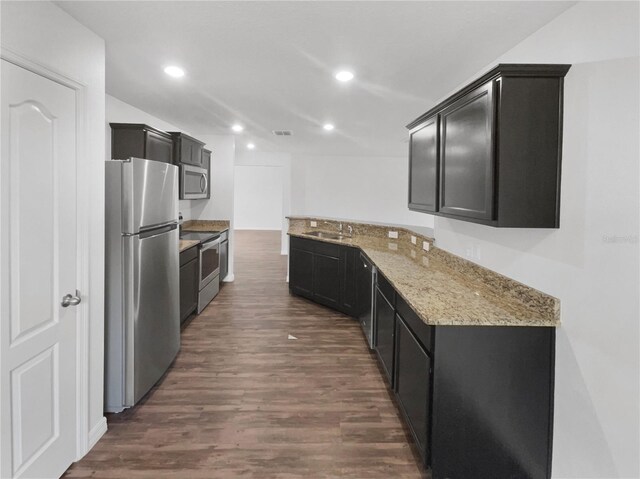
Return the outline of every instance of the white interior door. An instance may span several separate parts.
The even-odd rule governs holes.
[[[76,443],[76,307],[62,307],[63,295],[76,295],[77,273],[76,226],[76,98],[74,90],[2,60],[1,83],[0,248],[1,275],[0,382],[1,453],[0,477],[59,477],[74,459]]]

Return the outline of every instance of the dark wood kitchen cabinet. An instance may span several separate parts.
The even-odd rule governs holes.
[[[411,132],[410,141],[409,208],[442,216],[498,227],[559,228],[560,180],[562,132],[563,80],[571,65],[525,64],[501,64],[407,125]],[[437,162],[432,161],[437,150]]]
[[[169,133],[159,130],[144,124],[114,123],[110,123],[111,131],[111,159],[126,159],[132,157],[147,159],[168,163],[173,163],[173,140]]]
[[[426,120],[410,134],[409,151],[409,209],[417,211],[436,212],[438,208],[438,189],[439,163],[438,159],[439,123],[439,118],[437,114]]]
[[[204,147],[204,143],[182,132],[170,132],[173,140],[174,163],[182,163],[203,168],[205,157],[203,154]]]
[[[294,237],[290,237],[289,272],[289,288],[292,293],[309,298],[319,303],[347,314],[353,314],[355,310],[356,261],[358,250],[347,246]]]
[[[329,256],[322,254],[314,254],[313,259],[313,299],[319,303],[335,309],[339,309],[340,303],[340,294],[341,288],[340,284],[341,270],[341,263],[338,248],[337,252],[338,256]]]
[[[199,270],[198,247],[194,246],[180,253],[180,320],[182,324],[191,314],[197,310],[199,283]]]
[[[442,127],[441,132],[439,211],[444,214],[489,221],[493,218],[493,182],[494,92],[494,83],[490,82],[459,99],[441,112]]]
[[[295,248],[292,243],[289,256],[289,287],[293,293],[312,299],[313,297],[313,270],[314,256],[312,252],[307,250]]]
[[[418,450],[425,464],[429,462],[429,430],[431,417],[431,360],[425,348],[399,314],[396,316],[395,353],[395,384],[394,389],[398,402],[415,441]]]
[[[375,291],[374,328],[374,349],[383,367],[390,385],[393,387],[394,383],[394,364],[395,342],[395,292],[391,286],[382,275],[378,273]]]
[[[550,479],[551,473],[554,377],[555,365],[555,329],[550,327],[525,327],[431,325],[425,323],[379,270],[375,286],[374,349],[422,461],[430,468],[432,479],[488,479],[503,478]],[[354,276],[361,275],[359,292],[357,279],[353,284],[344,280],[348,266],[335,262],[351,253],[340,248],[359,249],[304,238],[290,237],[290,291],[326,305],[314,292],[317,284],[316,268],[322,271],[322,297],[335,299],[338,290],[329,286],[329,277],[338,285],[344,299],[345,289],[353,288],[364,303],[354,309],[356,316],[370,305],[370,275],[363,269],[360,261],[356,261]],[[331,307],[344,311],[343,298],[340,305]]]

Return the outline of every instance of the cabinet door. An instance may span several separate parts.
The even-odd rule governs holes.
[[[196,310],[198,301],[198,260],[194,259],[180,267],[180,317],[182,322],[194,311]]]
[[[441,116],[440,183],[440,212],[444,214],[488,221],[493,220],[494,180],[494,124],[495,110],[493,81],[464,96],[442,111]]]
[[[319,303],[336,309],[340,309],[341,276],[340,258],[318,254],[314,254],[313,277],[313,286],[314,300]]]
[[[192,142],[185,138],[186,137],[181,137],[180,141],[179,152],[179,158],[176,159],[180,162],[183,163],[191,164],[191,156]]]
[[[374,328],[375,329],[374,340],[374,348],[382,364],[391,385],[393,386],[393,364],[394,356],[395,312],[393,307],[376,286],[376,300]]]
[[[438,208],[438,116],[436,115],[426,120],[422,127],[410,134],[409,169],[409,209],[430,212],[436,212]]]
[[[146,154],[145,158],[163,162],[171,164],[173,160],[173,143],[171,139],[160,135],[152,131],[146,131],[146,144],[145,146]]]
[[[313,253],[307,251],[291,248],[290,253],[289,285],[292,292],[309,298],[313,298]]]
[[[191,148],[190,163],[196,166],[203,167],[203,148],[201,144],[195,142],[191,142]]]
[[[359,256],[359,252],[356,248],[348,247],[341,247],[341,268],[342,272],[341,289],[341,311],[352,316],[357,315],[357,296],[356,292],[357,278],[357,263]]]
[[[430,419],[431,361],[426,352],[400,316],[396,316],[396,336],[395,391],[402,410],[425,463],[428,461],[428,450],[429,440],[428,436]]]

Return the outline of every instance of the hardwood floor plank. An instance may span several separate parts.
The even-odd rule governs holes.
[[[181,351],[167,374],[136,407],[108,418],[109,430],[89,454],[69,469],[64,478],[258,478],[262,479],[319,478],[427,478],[411,445],[409,435],[389,392],[375,357],[368,349],[358,323],[346,316],[289,294],[286,279],[286,256],[280,256],[280,232],[236,231],[236,282],[225,284],[213,302],[183,329]],[[289,333],[298,339],[288,339]]]

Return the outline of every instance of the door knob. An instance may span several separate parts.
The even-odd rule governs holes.
[[[76,290],[76,295],[68,294],[63,297],[61,303],[62,307],[75,306],[81,303],[81,301],[80,294],[78,290]]]

